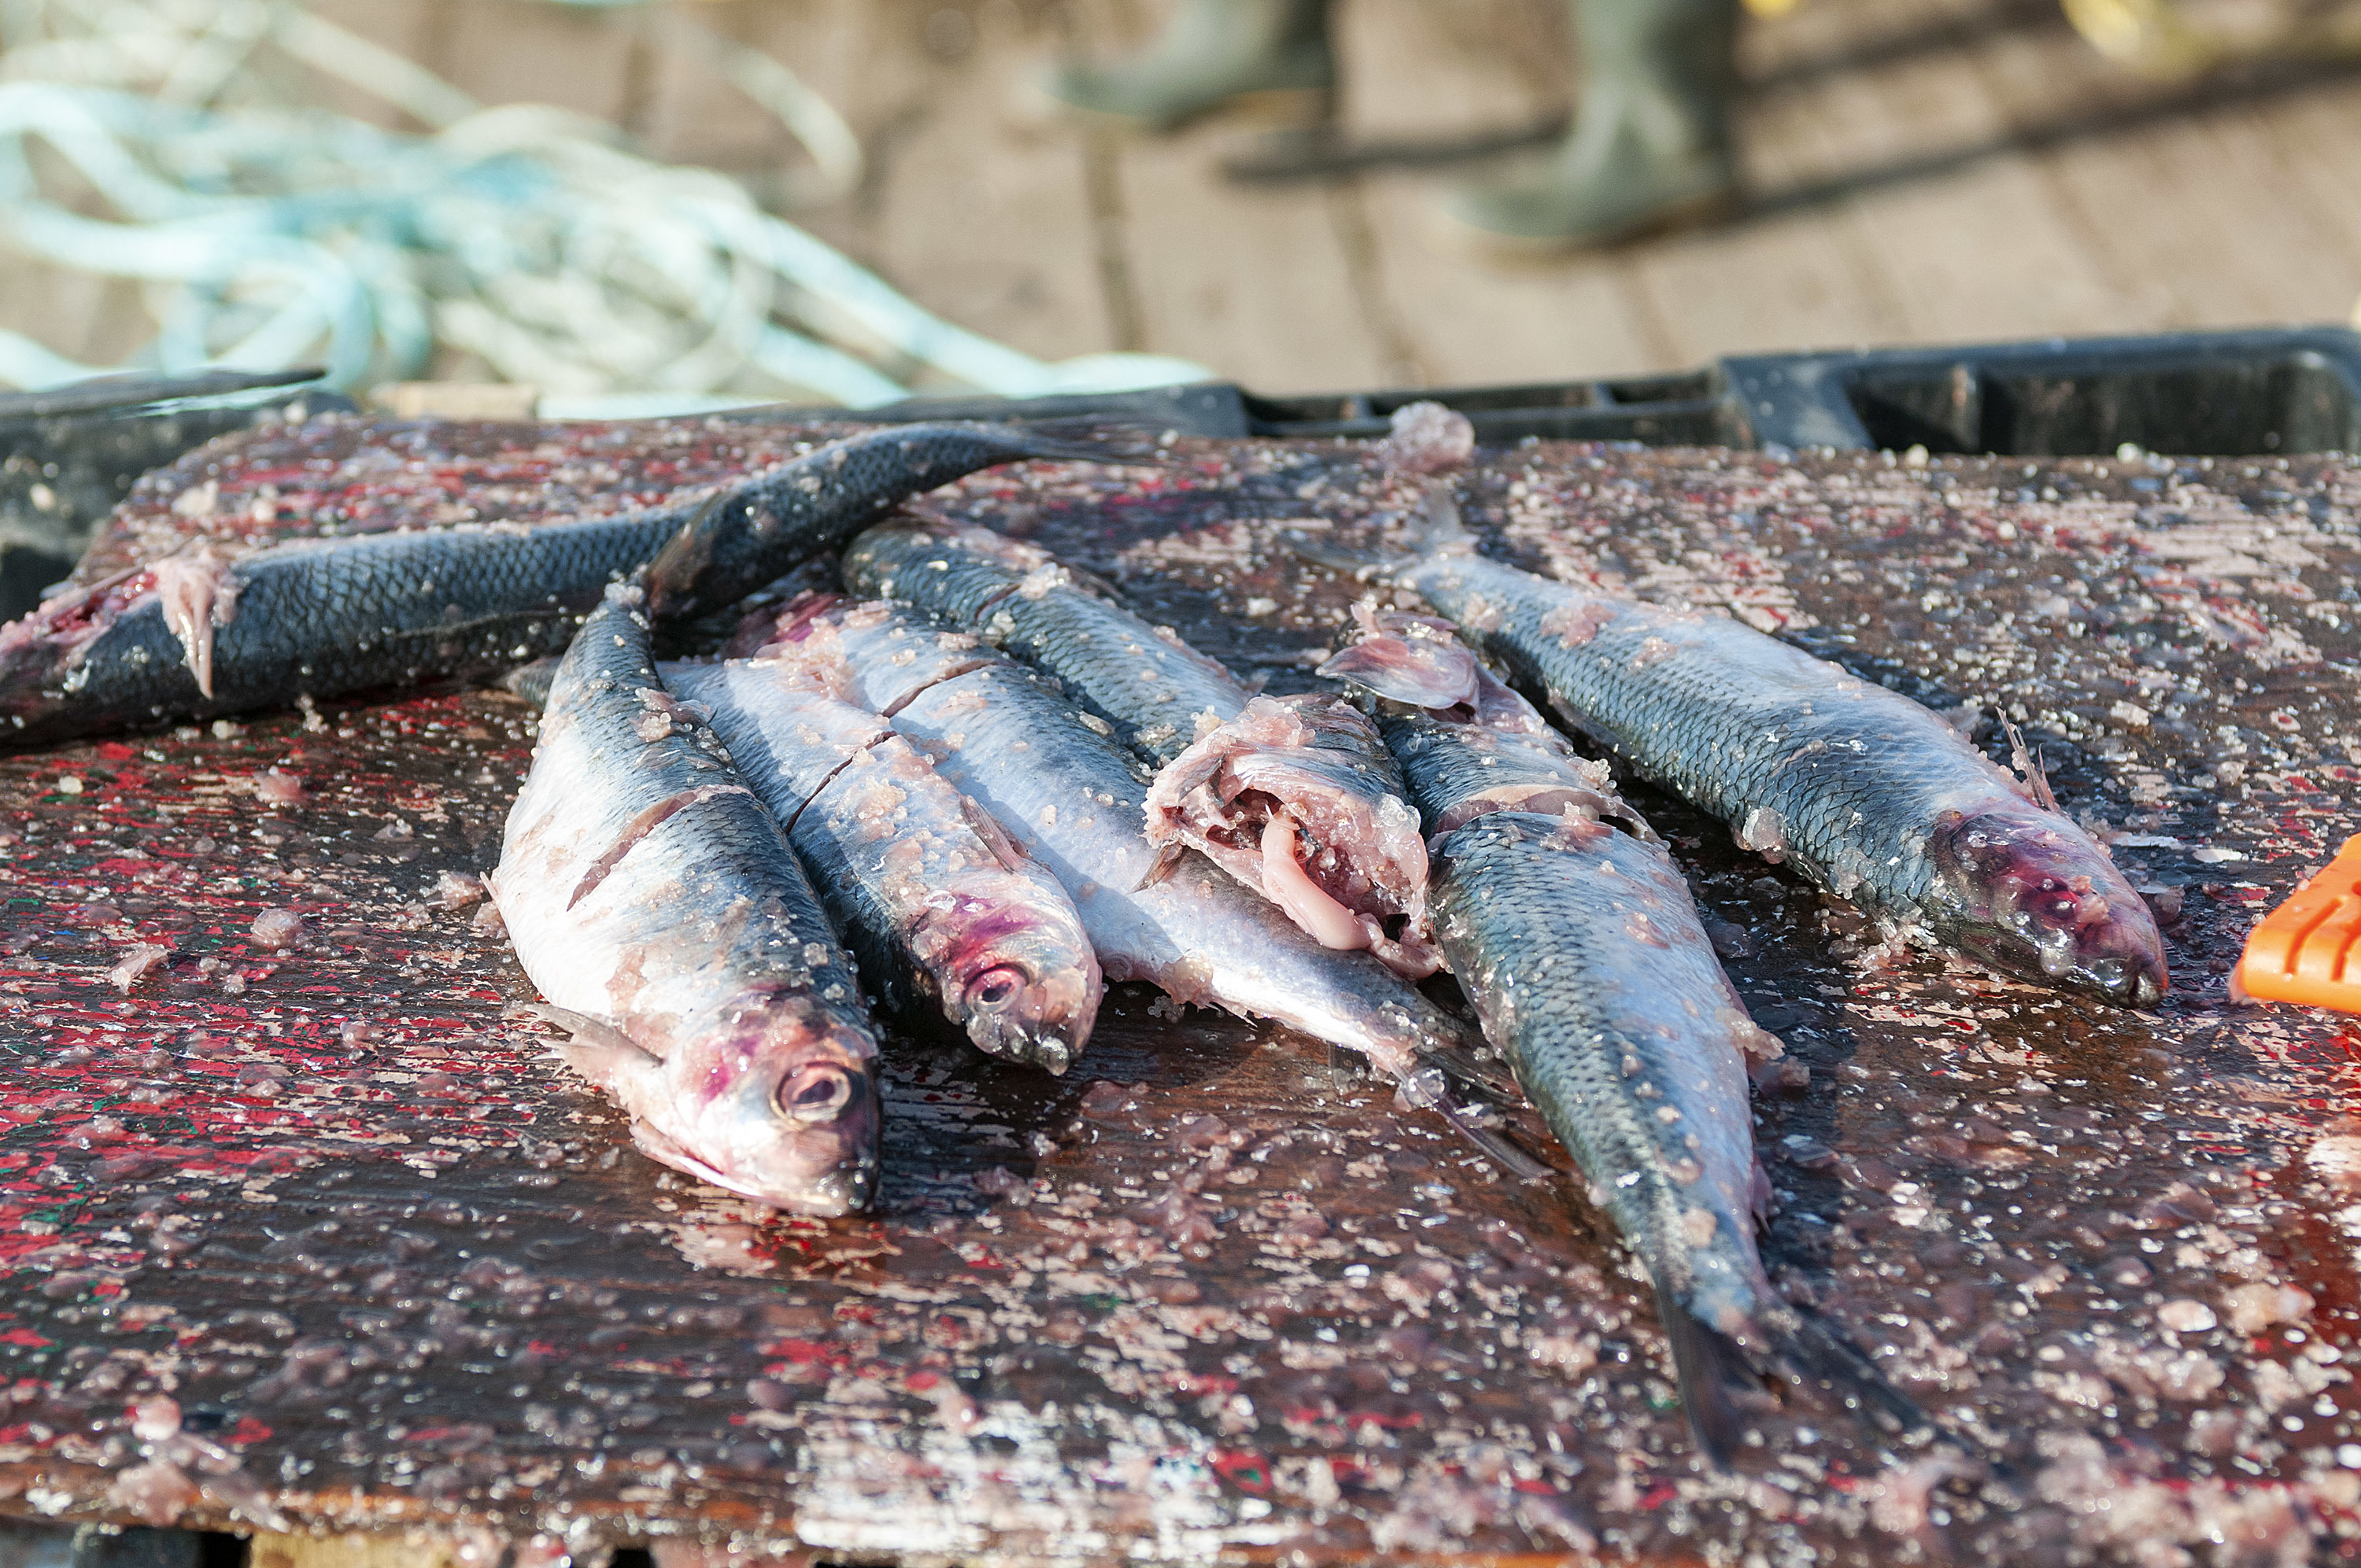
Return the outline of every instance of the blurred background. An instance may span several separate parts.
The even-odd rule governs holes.
[[[1051,60],[1120,57],[1154,38],[1176,0],[696,0],[596,6],[542,0],[320,0],[311,5],[0,0],[0,384],[32,388],[104,367],[324,362],[351,392],[417,381],[527,384],[550,412],[638,412],[765,400],[875,403],[911,390],[1049,391],[1220,375],[1268,393],[1610,377],[1683,368],[1733,352],[2346,321],[2361,291],[2361,69],[2347,47],[2351,6],[2059,0],[1808,0],[1741,20],[1733,113],[1742,193],[1710,220],[1603,248],[1510,257],[1470,242],[1440,211],[1446,192],[1547,148],[1576,108],[1581,67],[1556,0],[1336,0],[1342,91],[1333,127],[1290,137],[1219,115],[1170,136],[1056,111],[1038,87]]]

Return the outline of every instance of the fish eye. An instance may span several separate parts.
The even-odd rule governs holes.
[[[1003,964],[985,970],[971,981],[967,989],[967,999],[971,1005],[989,1009],[1004,1006],[1016,996],[1027,983],[1027,975],[1017,966]]]
[[[854,1090],[851,1075],[840,1067],[826,1064],[807,1068],[783,1081],[776,1096],[781,1109],[788,1117],[800,1122],[818,1123],[833,1119],[853,1099]]]

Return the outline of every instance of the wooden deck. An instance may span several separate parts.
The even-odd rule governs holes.
[[[796,215],[939,313],[1045,357],[1124,347],[1181,355],[1268,392],[1600,376],[1675,368],[1739,350],[2147,331],[2346,318],[2361,291],[2361,71],[2312,71],[2181,87],[2139,81],[2105,63],[2069,30],[2049,0],[1808,0],[1784,19],[1754,24],[1746,42],[1745,159],[1756,195],[1720,226],[1546,265],[1502,267],[1462,251],[1436,217],[1440,193],[1484,163],[1428,161],[1323,183],[1237,186],[1217,166],[1250,133],[1217,125],[1166,140],[1077,132],[1027,101],[1029,74],[1060,48],[1111,49],[1150,29],[1163,6],[1148,0],[736,0],[692,8],[703,22],[775,52],[840,107],[869,148],[871,177],[852,199]],[[329,13],[423,60],[487,101],[546,100],[620,120],[664,157],[763,176],[796,156],[782,132],[697,63],[605,14],[516,0],[341,0]],[[1345,0],[1350,125],[1436,156],[1474,137],[1542,124],[1565,112],[1569,82],[1558,9],[1550,0]],[[132,291],[26,273],[0,271],[0,325],[30,326],[70,351],[120,354],[144,336]]]

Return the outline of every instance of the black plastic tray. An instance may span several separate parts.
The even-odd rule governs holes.
[[[1278,398],[1260,396],[1227,382],[1105,396],[1015,400],[973,398],[911,400],[863,415],[895,421],[948,417],[1053,418],[1093,413],[1158,421],[1188,433],[1210,436],[1379,437],[1396,408],[1425,398],[1465,411],[1488,444],[1532,437],[1742,447],[1927,448],[1931,452],[2036,455],[2112,454],[2125,444],[2182,455],[2236,455],[2361,450],[2361,334],[2341,327],[2316,326],[1944,346],[1732,356],[1694,372],[1642,378],[1436,389],[1402,389]],[[732,418],[811,417],[814,411],[760,410]]]
[[[41,589],[69,573],[92,529],[120,500],[140,476],[216,436],[266,417],[288,417],[297,403],[313,410],[354,407],[348,400],[316,387],[317,368],[274,372],[207,371],[186,376],[111,376],[43,392],[0,394],[0,620],[12,619],[36,604]]]

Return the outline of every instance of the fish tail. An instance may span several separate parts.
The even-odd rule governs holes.
[[[1745,1351],[1736,1341],[1706,1323],[1659,1283],[1656,1290],[1659,1316],[1674,1365],[1675,1383],[1694,1442],[1715,1470],[1728,1472],[1747,1428],[1739,1408],[1741,1395],[1761,1391],[1763,1383]]]
[[[1931,1424],[1916,1404],[1885,1379],[1865,1353],[1835,1326],[1811,1310],[1789,1304],[1784,1315],[1791,1320],[1783,1326],[1786,1362],[1792,1374],[1823,1384],[1863,1424],[1888,1436],[1901,1436],[1922,1430]]]
[[[1163,466],[1170,462],[1160,443],[1165,431],[1150,422],[1093,416],[1078,416],[1034,421],[994,427],[1023,455],[1037,459],[1133,466]]]
[[[1888,1382],[1860,1348],[1817,1313],[1783,1302],[1751,1324],[1746,1343],[1707,1323],[1659,1284],[1656,1296],[1685,1414],[1697,1447],[1717,1469],[1727,1471],[1749,1428],[1742,1406],[1764,1401],[1774,1376],[1818,1389],[1833,1398],[1873,1437],[1897,1438],[1927,1429],[1930,1423],[1916,1403]]]

